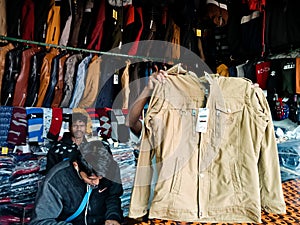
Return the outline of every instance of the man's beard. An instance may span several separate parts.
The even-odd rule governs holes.
[[[84,133],[80,131],[76,131],[74,134],[75,139],[76,138],[80,138],[84,136]]]

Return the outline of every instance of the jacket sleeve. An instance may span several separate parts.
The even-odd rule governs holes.
[[[147,113],[144,122],[144,126],[142,132],[142,138],[141,142],[140,149],[136,171],[134,184],[132,192],[130,205],[129,212],[129,217],[134,218],[138,218],[142,217],[147,214],[148,207],[149,203],[149,199],[151,191],[151,182],[153,173],[151,163],[153,158],[155,154],[157,145],[155,143],[159,143],[159,139],[157,136],[154,138],[155,133],[158,132],[152,125],[152,122],[157,115],[163,105],[164,99],[164,90],[162,85],[158,84],[154,88]]]
[[[283,193],[281,181],[280,168],[279,161],[278,152],[274,129],[271,114],[268,103],[261,89],[258,88],[254,88],[255,101],[259,102],[262,112],[264,112],[267,124],[265,130],[264,137],[262,138],[259,158],[258,161],[258,166],[260,183],[261,197],[261,205],[263,209],[270,213],[277,213],[275,214],[285,213],[286,211]]]
[[[72,223],[70,223],[63,221],[59,221],[59,222],[56,220],[59,216],[63,208],[62,197],[47,181],[45,181],[38,191],[35,202],[35,207],[33,213],[32,218],[29,224],[30,225],[72,225]],[[51,205],[51,207],[48,206]]]

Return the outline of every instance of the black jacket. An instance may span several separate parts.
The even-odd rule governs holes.
[[[30,225],[59,225],[81,225],[85,224],[85,210],[70,223],[64,221],[75,212],[78,208],[87,190],[87,184],[80,179],[72,164],[71,166],[69,159],[56,165],[46,176],[38,191],[35,203],[35,207]],[[89,198],[87,214],[87,225],[103,225],[106,219],[121,221],[122,217],[121,202],[120,197],[123,191],[121,184],[113,182],[105,178],[103,178],[97,188],[93,190]]]
[[[53,166],[62,161],[67,159],[71,160],[73,159],[71,158],[76,156],[76,151],[78,151],[79,147],[83,147],[87,142],[86,138],[78,147],[72,140],[72,136],[70,132],[65,132],[61,140],[57,142],[54,143],[49,150],[47,154],[47,159],[46,172],[48,172]]]

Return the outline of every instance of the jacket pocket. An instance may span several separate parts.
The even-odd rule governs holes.
[[[239,130],[237,125],[241,123],[243,114],[243,112],[245,105],[244,103],[237,99],[233,98],[234,99],[229,99],[224,102],[227,102],[223,105],[216,104],[216,108],[214,126],[214,139],[212,143],[213,145],[218,146],[222,141],[222,139],[228,140],[232,139],[232,143],[237,143],[237,141]]]

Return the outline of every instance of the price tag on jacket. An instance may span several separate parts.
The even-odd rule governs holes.
[[[209,109],[207,108],[199,108],[198,113],[197,121],[196,126],[196,131],[198,132],[205,133],[207,131],[208,123]]]
[[[113,76],[113,84],[118,84],[119,83],[119,79],[118,74],[115,73]]]

